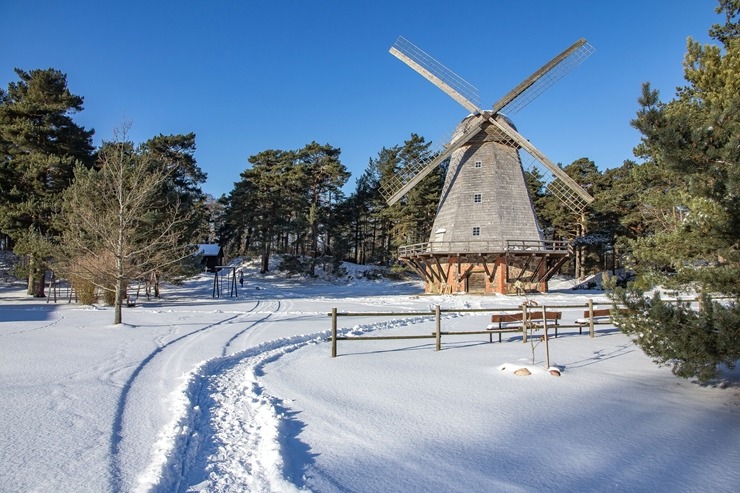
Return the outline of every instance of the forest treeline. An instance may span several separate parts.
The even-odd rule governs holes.
[[[388,207],[378,191],[386,180],[406,172],[410,163],[430,156],[430,143],[418,134],[379,150],[352,186],[338,147],[312,142],[297,150],[267,149],[249,158],[249,163],[230,192],[215,200],[200,189],[207,177],[195,161],[196,135],[158,135],[140,144],[129,141],[127,121],[96,149],[92,142],[94,131],[78,125],[73,117],[83,109],[84,98],[70,91],[66,74],[51,68],[26,71],[16,68],[17,79],[0,92],[0,245],[23,257],[29,295],[43,296],[48,269],[71,280],[81,294],[94,288],[103,289],[116,309],[115,322],[120,323],[122,299],[129,283],[143,278],[176,280],[194,271],[194,244],[218,241],[229,256],[258,255],[266,272],[271,254],[284,254],[286,268],[313,274],[318,263],[341,275],[341,262],[394,266],[398,246],[428,241],[446,169],[442,164],[398,202]],[[642,134],[631,159],[618,163],[595,163],[586,156],[562,168],[596,199],[583,214],[573,215],[551,195],[536,168],[525,172],[533,203],[547,238],[570,240],[580,255],[563,268],[577,276],[621,266],[635,275],[627,290],[616,290],[615,298],[641,315],[625,326],[657,361],[666,364],[702,354],[704,366],[673,366],[677,374],[710,376],[719,363],[734,364],[740,354],[738,302],[740,268],[740,0],[719,0],[717,10],[726,20],[708,30],[716,44],[703,45],[689,38],[684,63],[686,84],[666,103],[648,82],[636,89],[636,115],[630,124]],[[702,295],[724,294],[735,301],[721,306],[707,300],[697,319],[687,307],[669,308],[656,297],[646,297],[643,292],[657,285],[672,289],[691,289]]]

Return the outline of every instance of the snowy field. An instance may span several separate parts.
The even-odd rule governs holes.
[[[344,284],[290,279],[248,271],[238,298],[212,299],[212,277],[204,275],[179,287],[165,287],[162,301],[138,301],[136,308],[124,308],[124,325],[112,326],[112,309],[30,299],[19,285],[0,287],[0,492],[359,492],[639,492],[740,492],[740,389],[737,374],[727,374],[727,385],[704,387],[672,376],[668,368],[659,368],[614,327],[599,326],[595,339],[566,328],[549,344],[551,363],[563,370],[560,378],[546,372],[543,343],[533,349],[517,335],[504,335],[504,343],[489,343],[486,335],[445,337],[441,352],[434,351],[434,339],[390,341],[339,341],[339,358],[330,358],[328,313],[333,306],[342,311],[428,311],[438,303],[443,309],[517,306],[524,298],[499,296],[420,296],[420,284],[356,280]],[[434,318],[412,315],[395,319],[368,317],[339,318],[341,334],[432,334]],[[443,314],[442,330],[479,330],[486,326],[490,313]],[[533,299],[544,305],[585,303],[589,296],[605,302],[600,293],[559,289]],[[564,310],[563,324],[580,317],[583,309]],[[531,376],[516,376],[512,371],[525,364],[532,370]]]

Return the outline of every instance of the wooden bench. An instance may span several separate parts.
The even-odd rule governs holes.
[[[522,332],[524,327],[523,320],[523,312],[516,313],[505,313],[492,315],[490,324],[485,328],[489,333],[489,342],[493,342],[493,333],[498,333],[499,337],[499,342],[502,342],[502,333],[518,332]],[[537,309],[527,312],[527,320],[535,325],[536,328],[543,328],[543,315],[542,311]],[[557,337],[558,320],[562,319],[562,312],[552,311],[546,311],[544,319],[548,320],[548,327],[554,326],[555,330],[555,337]],[[551,325],[549,321],[553,321]]]
[[[591,316],[594,325],[603,324],[613,324],[612,316],[615,312],[614,309],[593,309],[592,311],[586,310],[583,313],[583,318],[579,318],[575,322],[579,327],[579,334],[582,334],[582,329],[590,325]],[[627,309],[622,308],[615,311],[621,313],[627,312]]]

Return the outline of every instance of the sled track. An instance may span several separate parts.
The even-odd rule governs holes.
[[[245,333],[251,329],[255,326],[263,322],[268,319],[272,315],[269,312],[265,317],[254,322],[250,324],[242,330],[232,336],[226,343],[222,351],[222,357],[227,356],[228,350],[232,343]],[[281,301],[272,301],[277,305],[273,311],[275,314],[281,310]],[[255,312],[264,302],[258,300],[254,308],[249,312]]]
[[[110,490],[115,492],[122,491],[125,487],[122,482],[123,478],[122,468],[120,460],[120,449],[123,432],[123,419],[128,398],[137,378],[141,373],[156,357],[177,343],[190,340],[198,336],[253,313],[267,302],[257,300],[254,307],[244,313],[238,313],[176,338],[158,347],[143,359],[124,384],[117,404],[111,432],[110,445],[110,461],[109,465],[110,479]],[[226,354],[230,344],[250,329],[270,317],[270,312],[263,318],[253,322],[233,336],[225,345],[222,354]],[[278,300],[275,312],[281,308]]]

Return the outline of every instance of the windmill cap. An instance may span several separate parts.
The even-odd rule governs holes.
[[[518,131],[517,127],[516,126],[513,122],[508,116],[500,112],[495,114],[495,118],[498,120],[503,120],[511,127],[515,130]],[[461,123],[462,123],[479,115],[473,114],[471,113],[464,118]]]

